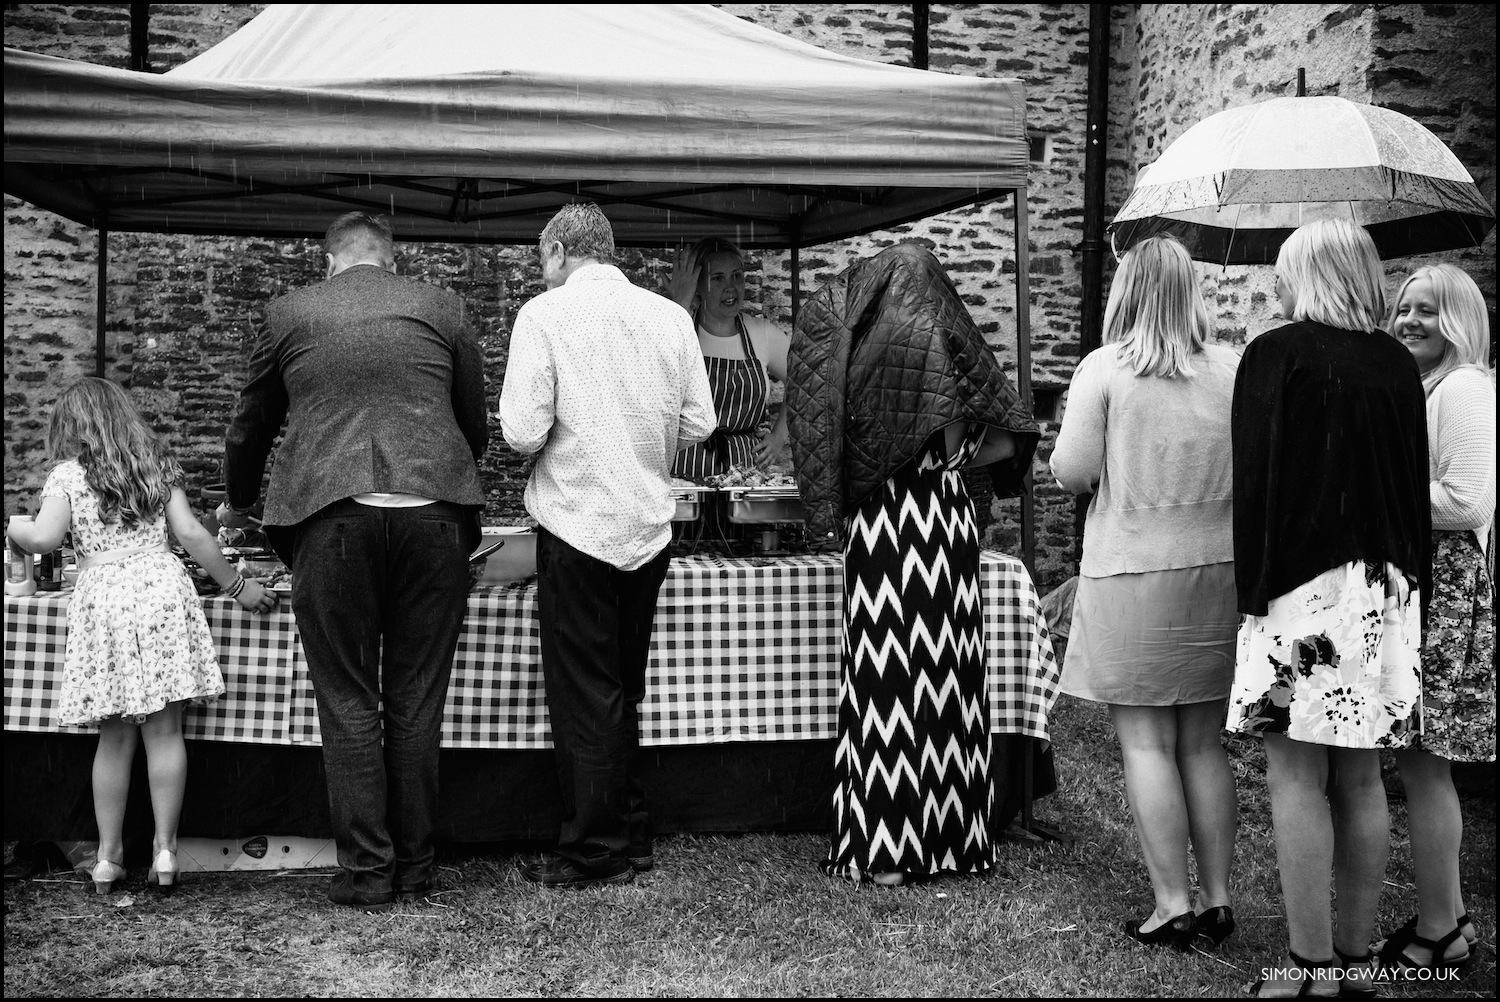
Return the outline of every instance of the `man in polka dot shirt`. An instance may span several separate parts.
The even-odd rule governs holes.
[[[541,232],[539,251],[547,291],[521,307],[514,326],[499,407],[503,435],[513,449],[538,457],[525,492],[526,507],[538,523],[538,609],[544,678],[564,816],[554,857],[522,868],[525,878],[550,887],[626,882],[653,865],[649,814],[637,766],[638,721],[657,595],[668,566],[671,516],[670,468],[677,450],[708,438],[718,423],[691,317],[671,300],[632,285],[611,261],[614,251],[612,228],[596,204],[565,205]]]

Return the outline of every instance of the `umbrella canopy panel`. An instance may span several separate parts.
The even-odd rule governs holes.
[[[1441,140],[1414,120],[1391,110],[1334,97],[1289,97],[1220,112],[1192,126],[1145,169],[1109,229],[1118,252],[1163,232],[1181,238],[1196,259],[1226,264],[1272,263],[1285,239],[1299,226],[1321,218],[1344,217],[1368,229],[1383,258],[1477,246],[1494,226],[1494,214],[1467,171]]]
[[[756,26],[707,5],[273,5],[224,42],[164,75],[141,74],[7,49],[5,55],[5,191],[74,220],[119,231],[321,236],[331,215],[357,208],[393,214],[398,239],[527,244],[562,203],[587,198],[607,207],[619,244],[651,246],[727,233],[748,247],[806,246],[883,228],[1024,188],[1028,164],[1022,88],[1018,80],[954,76],[840,56]]]

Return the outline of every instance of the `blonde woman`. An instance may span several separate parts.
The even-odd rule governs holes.
[[[1410,353],[1380,331],[1385,310],[1381,264],[1368,233],[1348,221],[1326,220],[1299,227],[1282,246],[1275,268],[1281,316],[1291,322],[1250,341],[1240,363],[1233,404],[1235,572],[1242,624],[1228,721],[1231,730],[1263,736],[1278,862],[1288,925],[1290,963],[1270,964],[1256,994],[1267,997],[1373,995],[1375,960],[1368,948],[1389,850],[1388,816],[1378,750],[1406,748],[1420,722],[1419,604],[1431,574],[1426,423],[1421,379]],[[1333,930],[1330,873],[1338,904],[1337,936]]]
[[[1088,511],[1070,642],[1060,688],[1071,695],[1108,704],[1121,749],[1126,787],[1156,901],[1149,916],[1126,923],[1125,934],[1146,944],[1185,947],[1200,933],[1218,944],[1235,928],[1229,886],[1236,820],[1236,788],[1220,738],[1233,671],[1237,616],[1234,591],[1229,413],[1238,358],[1232,350],[1208,342],[1209,324],[1192,261],[1182,245],[1168,236],[1145,240],[1124,256],[1114,280],[1104,316],[1105,345],[1085,358],[1073,376],[1051,469],[1064,489],[1094,495]],[[1189,869],[1189,843],[1197,858],[1200,887],[1195,907]]]
[[[1379,946],[1382,962],[1397,967],[1455,969],[1468,962],[1477,934],[1463,904],[1459,880],[1462,816],[1451,773],[1451,762],[1494,762],[1496,721],[1491,533],[1496,503],[1495,442],[1495,385],[1489,368],[1490,334],[1486,303],[1474,280],[1452,264],[1419,268],[1400,286],[1387,330],[1407,348],[1421,373],[1426,398],[1432,538],[1433,593],[1422,654],[1423,733],[1395,756],[1405,787],[1418,908],[1417,914]]]

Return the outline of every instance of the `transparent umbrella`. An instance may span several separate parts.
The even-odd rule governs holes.
[[[1284,97],[1218,113],[1192,126],[1139,175],[1134,189],[1108,229],[1117,254],[1149,236],[1168,232],[1184,242],[1194,259],[1223,264],[1273,263],[1281,243],[1301,224],[1334,216],[1350,219],[1369,231],[1383,259],[1479,245],[1495,224],[1494,214],[1468,172],[1442,141],[1421,124],[1398,112],[1337,97]]]

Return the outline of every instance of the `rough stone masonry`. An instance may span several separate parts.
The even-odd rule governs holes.
[[[1487,5],[1399,4],[1110,4],[1106,219],[1124,202],[1136,172],[1196,121],[1226,108],[1291,93],[1298,68],[1306,68],[1309,91],[1383,105],[1418,119],[1450,145],[1494,204],[1494,8]],[[1034,154],[1028,192],[1033,379],[1045,433],[1036,470],[1037,578],[1044,593],[1076,572],[1075,501],[1051,483],[1045,467],[1079,351],[1085,135],[1090,4],[935,4],[930,6],[929,68],[948,73],[1019,77],[1024,82]],[[114,234],[108,236],[107,374],[126,385],[157,428],[172,439],[195,486],[217,480],[223,433],[242,379],[259,309],[275,294],[321,278],[318,246],[301,240]],[[71,380],[94,371],[97,236],[93,231],[7,196],[5,202],[5,510],[34,510],[45,469],[45,424],[54,396]],[[942,259],[1005,368],[1016,366],[1014,207],[1008,199],[802,252],[802,289],[811,291],[857,258],[899,239],[922,239]],[[543,288],[531,248],[434,245],[402,245],[400,270],[455,290],[473,307],[483,336],[491,394],[499,394],[511,322],[520,304]],[[905,64],[912,59],[912,9],[908,4],[721,4],[726,11],[787,35],[853,57]],[[130,65],[130,4],[12,4],[3,13],[7,46],[119,67]],[[148,72],[163,72],[224,39],[264,8],[258,4],[148,4]],[[1202,268],[1219,340],[1233,344],[1271,325],[1270,269]],[[497,437],[482,465],[490,500],[488,520],[511,523],[521,518],[521,465]],[[752,263],[750,297],[789,325],[789,260],[768,252]],[[620,263],[635,282],[660,289],[669,271],[668,250],[623,252]],[[1019,501],[993,504],[986,544],[1019,552]],[[1494,234],[1479,249],[1441,256],[1467,268],[1494,302]],[[1390,264],[1391,281],[1420,262],[1407,259]]]

